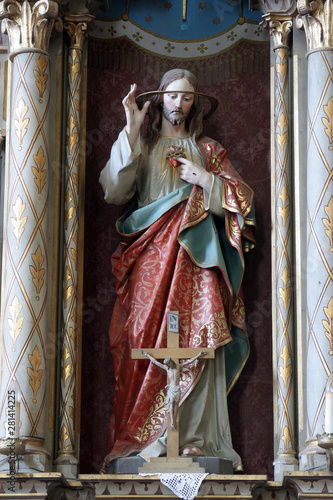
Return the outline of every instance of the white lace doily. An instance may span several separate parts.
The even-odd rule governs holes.
[[[157,473],[158,476],[162,484],[166,486],[175,494],[180,498],[187,500],[193,500],[197,495],[202,482],[209,473]],[[147,475],[145,474],[139,474],[142,475]]]

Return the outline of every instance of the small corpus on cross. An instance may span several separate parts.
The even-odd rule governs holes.
[[[163,369],[167,372],[168,379],[167,384],[168,391],[166,404],[169,404],[168,415],[167,440],[167,458],[177,458],[179,455],[179,425],[178,404],[180,397],[180,393],[179,380],[181,367],[188,365],[200,357],[207,358],[215,358],[214,348],[183,348],[179,347],[178,312],[168,312],[167,348],[156,348],[132,349],[132,359],[143,359],[147,358],[156,365]],[[163,364],[157,361],[157,359],[165,359]],[[180,364],[179,359],[187,360]]]

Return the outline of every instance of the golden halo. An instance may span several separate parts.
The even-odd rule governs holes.
[[[142,107],[143,101],[150,97],[154,95],[162,95],[168,93],[176,94],[180,93],[187,94],[192,94],[197,96],[202,97],[209,101],[211,107],[207,113],[203,117],[204,120],[208,119],[214,113],[218,106],[218,100],[214,96],[199,92],[194,91],[182,90],[175,90],[169,91],[165,90],[163,91],[151,91],[143,93],[136,97],[136,101],[140,110]]]

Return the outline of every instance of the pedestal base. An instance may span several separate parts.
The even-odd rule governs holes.
[[[194,461],[195,472],[206,472],[210,474],[233,474],[233,465],[230,460],[214,457],[194,456],[190,458],[193,464]],[[138,472],[145,472],[148,470],[145,468],[157,458],[154,459],[150,462],[146,462],[141,456],[137,456],[131,457],[120,458],[112,462],[108,470],[108,474],[138,474]],[[176,466],[176,470],[170,472],[184,472],[184,470],[180,470],[179,466],[187,468],[186,472],[190,472],[185,464],[187,459],[190,457],[186,456],[173,459],[178,461],[172,467]],[[161,457],[156,459],[167,461],[166,457]],[[144,467],[144,471],[138,470]],[[197,467],[199,467],[203,470],[198,470]],[[167,462],[171,463],[170,458]],[[156,469],[155,467],[155,472],[159,472]]]

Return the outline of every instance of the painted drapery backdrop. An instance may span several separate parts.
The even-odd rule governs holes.
[[[195,2],[187,10],[185,22],[182,17],[182,2],[136,0],[132,2],[110,2],[108,13],[98,16],[89,37],[87,116],[87,157],[86,168],[83,324],[81,450],[80,455],[81,473],[98,472],[108,451],[107,443],[114,387],[114,380],[108,342],[108,330],[115,299],[114,282],[109,258],[118,245],[114,225],[125,208],[106,204],[98,180],[101,171],[109,157],[111,145],[126,122],[121,102],[133,82],[138,83],[138,93],[157,88],[160,77],[166,71],[175,67],[183,67],[195,73],[199,79],[200,91],[215,95],[219,100],[218,110],[205,124],[205,134],[221,142],[228,151],[229,159],[244,179],[254,190],[258,228],[256,249],[246,255],[246,269],[244,286],[248,331],[251,349],[250,358],[236,386],[229,396],[229,412],[234,447],[241,456],[246,474],[266,473],[272,478],[273,446],[273,432],[270,249],[271,243],[270,195],[269,38],[259,25],[260,15],[246,10],[246,6],[236,0]]]

